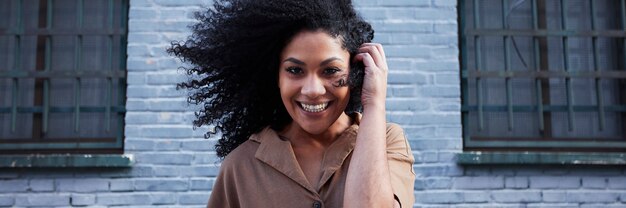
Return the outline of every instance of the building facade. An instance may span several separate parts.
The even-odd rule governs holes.
[[[496,155],[464,147],[464,113],[471,111],[463,111],[462,52],[464,48],[459,25],[471,20],[460,16],[459,8],[465,8],[470,1],[442,0],[355,0],[355,5],[360,14],[373,25],[376,32],[374,40],[384,45],[390,67],[387,106],[387,120],[402,125],[415,156],[415,207],[626,207],[626,169],[623,163],[623,150],[594,161],[606,164],[599,165],[589,161],[579,164],[567,159],[553,159],[560,154],[551,150],[550,155],[528,154],[524,151],[504,154],[498,159]],[[127,57],[126,63],[127,75],[123,153],[134,162],[127,167],[10,167],[6,165],[0,169],[0,207],[204,207],[219,169],[220,161],[213,150],[215,139],[203,139],[205,128],[192,129],[195,107],[186,103],[186,92],[176,90],[176,84],[186,79],[180,61],[165,52],[171,41],[182,40],[189,35],[188,25],[194,23],[193,13],[211,4],[203,0],[129,0],[128,14]],[[529,1],[512,1],[512,5],[517,3],[530,5]]]

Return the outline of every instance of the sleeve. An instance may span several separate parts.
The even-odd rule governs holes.
[[[233,166],[228,157],[222,163],[219,173],[213,186],[209,200],[206,208],[213,208],[236,207],[240,207],[238,197],[235,181],[234,181],[236,177],[233,174]]]
[[[415,174],[413,168],[414,158],[407,140],[401,127],[396,124],[387,124],[387,155],[391,179],[392,188],[394,193],[394,198],[400,203],[401,207],[412,207],[414,202],[414,188]]]

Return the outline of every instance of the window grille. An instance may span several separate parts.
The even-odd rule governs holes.
[[[620,152],[626,150],[626,25],[626,4],[624,0],[459,0],[461,63],[462,107],[464,150],[473,150],[612,151]]]
[[[123,143],[126,83],[126,44],[128,2],[124,0],[8,0],[0,2],[0,154],[31,153],[122,153]]]

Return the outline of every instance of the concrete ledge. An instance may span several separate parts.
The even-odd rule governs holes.
[[[134,162],[133,155],[109,154],[49,154],[51,155],[43,154],[34,154],[32,155],[0,155],[0,168],[27,168],[50,167],[113,167],[117,168],[124,167],[130,167]]]
[[[473,151],[471,152],[464,152],[456,154],[456,163],[463,165],[481,165],[504,164],[536,164],[577,165],[622,165],[626,164],[626,153],[603,153],[569,152],[497,152]]]

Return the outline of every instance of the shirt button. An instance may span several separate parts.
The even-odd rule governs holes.
[[[319,201],[315,201],[313,204],[313,208],[321,208],[322,206],[320,202]]]

